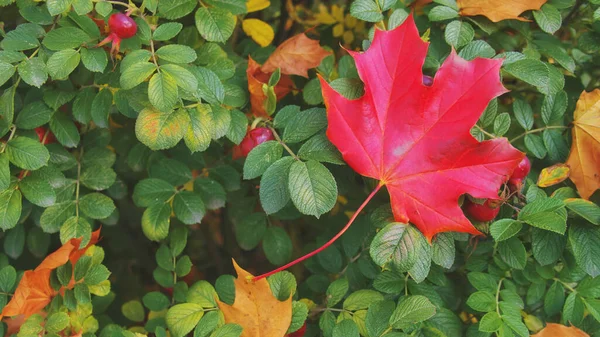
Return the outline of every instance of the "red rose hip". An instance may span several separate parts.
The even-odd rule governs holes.
[[[122,13],[116,13],[111,15],[108,21],[110,32],[116,34],[119,38],[123,39],[132,37],[136,34],[137,30],[137,25],[134,20],[130,17]]]
[[[464,208],[465,212],[473,219],[477,221],[484,222],[490,221],[494,219],[498,214],[501,208],[497,205],[493,205],[495,201],[491,201],[488,199],[482,204],[478,204],[466,199]]]
[[[531,164],[530,160],[525,156],[519,163],[517,167],[515,169],[510,177],[510,180],[516,181],[520,179],[524,179],[529,173],[530,172]]]
[[[251,130],[247,133],[242,142],[233,149],[233,158],[235,159],[247,156],[249,152],[257,146],[267,141],[275,139],[271,130],[265,127],[260,127]]]
[[[46,129],[45,127],[38,127],[34,129],[36,133],[40,142],[43,142],[44,145],[53,143],[57,140],[56,139],[54,135],[51,131],[48,131],[48,134],[44,141],[44,134],[45,136],[47,130]]]
[[[304,325],[298,330],[292,333],[286,335],[286,337],[303,337],[306,331],[306,323],[304,323]]]

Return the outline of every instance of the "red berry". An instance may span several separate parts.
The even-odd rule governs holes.
[[[35,131],[38,136],[39,141],[42,142],[46,133],[46,128],[44,127],[38,127],[34,129],[36,130]],[[51,131],[48,131],[48,135],[47,135],[45,140],[43,143],[44,145],[53,143],[57,140],[56,139],[54,135]]]
[[[306,323],[304,323],[304,325],[298,330],[292,333],[285,335],[288,337],[303,337],[306,331]]]
[[[234,159],[246,157],[250,151],[260,144],[270,140],[275,139],[271,130],[265,127],[260,127],[251,130],[248,132],[240,144],[234,148]]]
[[[476,221],[485,222],[493,220],[498,214],[500,210],[500,206],[493,204],[498,201],[491,201],[488,199],[482,204],[478,204],[466,199],[464,209],[467,214]]]
[[[433,85],[433,79],[432,77],[427,75],[423,75],[422,81],[425,86],[429,86]]]
[[[137,30],[137,25],[134,20],[130,17],[122,13],[115,13],[110,16],[108,23],[111,33],[113,33],[122,39],[131,38],[136,34]]]
[[[510,178],[510,180],[515,180],[520,179],[522,180],[524,178],[529,174],[531,166],[530,160],[525,156],[519,163],[518,165],[513,172]]]

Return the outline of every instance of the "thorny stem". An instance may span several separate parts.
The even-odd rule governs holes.
[[[254,282],[267,277],[284,270],[313,256],[328,248],[331,245],[340,237],[343,235],[352,224],[364,208],[380,189],[384,185],[380,182],[376,187],[363,202],[353,215],[345,226],[331,239],[321,247],[291,262],[270,272],[254,277],[253,280]]]
[[[272,132],[275,138],[282,146],[294,159],[298,161],[300,160],[299,158],[282,140],[278,134],[275,129],[269,126],[269,128]]]
[[[515,137],[508,142],[512,143],[521,138],[529,134],[540,132],[541,132],[548,129],[567,129],[570,127],[568,126],[546,126],[546,127],[530,130],[523,133]]]

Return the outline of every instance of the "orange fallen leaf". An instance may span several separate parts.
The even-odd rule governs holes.
[[[71,239],[60,248],[46,257],[34,270],[25,271],[14,294],[9,303],[5,306],[0,314],[0,318],[22,315],[26,318],[41,311],[59,292],[54,290],[50,284],[50,275],[53,270],[63,265],[69,261],[74,265],[90,246],[94,244],[98,241],[100,233],[100,229],[93,233],[88,245],[81,249],[79,249],[81,238],[75,239]]]
[[[583,199],[589,199],[592,194],[600,187],[600,88],[590,92],[583,92],[578,100],[574,114],[571,151],[566,163],[570,168],[571,171],[570,178],[576,186],[579,193]]]
[[[559,324],[552,323],[548,323],[545,328],[536,334],[530,337],[589,337],[589,335],[583,331],[573,326],[569,327]]]
[[[570,170],[569,166],[565,164],[559,163],[543,169],[540,173],[537,184],[540,187],[547,187],[555,185],[569,178]]]
[[[262,89],[263,84],[268,83],[271,74],[263,71],[258,63],[249,57],[248,62],[247,74],[248,82],[248,88],[250,95],[251,110],[254,116],[259,117],[269,117],[264,107],[264,103],[267,98]],[[278,101],[281,99],[291,91],[293,87],[293,83],[288,75],[281,75],[280,80],[274,89]]]
[[[283,42],[273,53],[262,67],[262,71],[269,73],[274,71],[279,67],[282,74],[297,75],[308,78],[308,69],[317,67],[326,56],[330,55],[330,52],[321,47],[318,40],[309,39],[303,32]]]
[[[253,275],[243,269],[233,260],[233,264],[238,277],[234,282],[236,292],[234,304],[231,305],[218,301],[218,305],[224,316],[226,323],[236,323],[243,327],[243,331],[241,337],[267,337],[284,336],[291,323],[292,311],[292,300],[291,296],[285,301],[279,301],[272,293],[268,282],[265,278],[257,281],[252,281]]]
[[[457,4],[459,8],[460,15],[465,16],[472,16],[481,15],[485,16],[493,22],[497,22],[508,19],[516,19],[522,21],[528,21],[528,20],[519,16],[522,12],[529,10],[539,10],[543,4],[547,3],[547,0],[457,0]]]

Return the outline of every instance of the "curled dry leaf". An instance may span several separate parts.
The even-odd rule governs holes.
[[[594,192],[600,187],[600,88],[590,92],[583,92],[578,100],[574,114],[571,151],[566,163],[570,168],[570,178],[576,186],[581,197],[588,200]]]
[[[52,271],[70,261],[73,266],[76,264],[80,257],[84,255],[87,249],[98,241],[100,233],[100,228],[97,231],[93,232],[90,241],[86,247],[80,249],[81,238],[75,239],[71,239],[57,250],[49,255],[33,270],[25,271],[15,292],[9,303],[4,307],[0,315],[0,320],[3,317],[10,317],[22,315],[26,318],[41,311],[44,307],[50,303],[52,299],[58,292],[53,289],[50,284],[50,275]],[[73,280],[70,285],[70,288],[74,286]]]
[[[460,15],[465,16],[472,16],[481,15],[485,16],[493,22],[497,22],[508,19],[515,19],[523,21],[528,21],[528,20],[519,16],[522,12],[529,10],[539,10],[543,4],[547,3],[547,0],[457,0],[457,4],[459,8]]]
[[[320,46],[319,41],[308,38],[303,32],[283,42],[272,54],[262,67],[263,71],[269,73],[274,71],[280,67],[282,74],[297,75],[308,78],[307,70],[318,66],[324,58],[331,53]]]
[[[565,164],[559,163],[546,168],[542,169],[538,178],[537,185],[540,187],[547,187],[555,185],[569,178],[570,170],[569,166]]]
[[[548,323],[545,328],[536,334],[531,337],[589,337],[589,335],[583,331],[573,326],[569,327],[559,324],[552,323]]]
[[[243,327],[243,331],[241,337],[267,337],[284,336],[291,322],[292,314],[292,300],[291,296],[285,301],[280,301],[273,295],[267,280],[263,279],[256,281],[252,281],[253,275],[243,269],[233,260],[234,267],[238,276],[234,282],[235,288],[235,300],[232,306],[225,303],[218,301],[218,306],[224,316],[226,323],[236,323]]]
[[[248,88],[250,95],[251,110],[254,116],[259,117],[269,117],[265,109],[264,104],[266,96],[262,89],[264,83],[268,83],[270,77],[270,73],[266,73],[262,71],[259,64],[251,58],[249,57],[247,70]],[[293,83],[289,76],[282,74],[280,80],[274,89],[278,101],[285,96],[293,89]]]
[[[424,86],[422,70],[428,44],[421,40],[412,15],[403,24],[391,31],[376,31],[372,46],[364,53],[350,52],[356,63],[360,77],[364,83],[365,93],[360,99],[350,100],[335,91],[321,78],[323,96],[326,102],[328,122],[327,136],[341,152],[346,162],[359,174],[380,180],[380,184],[387,186],[396,222],[413,222],[429,240],[438,232],[454,231],[480,234],[465,216],[458,204],[459,197],[466,193],[478,198],[498,199],[498,188],[507,180],[524,155],[503,138],[480,142],[471,136],[470,131],[490,101],[506,91],[500,82],[499,71],[502,61],[479,58],[468,62],[452,52],[438,71],[431,86]]]

